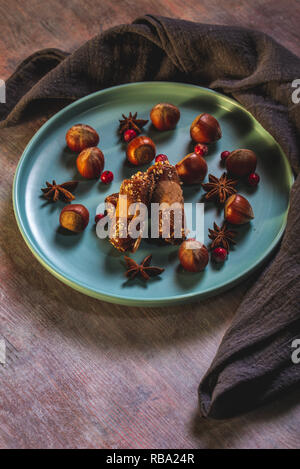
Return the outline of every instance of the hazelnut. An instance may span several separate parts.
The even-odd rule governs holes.
[[[234,194],[228,198],[225,204],[224,211],[224,215],[226,220],[230,223],[239,225],[244,224],[250,221],[254,216],[253,210],[250,204],[247,199],[239,194]]]
[[[80,204],[69,204],[63,208],[60,214],[59,222],[62,227],[70,231],[77,233],[81,232],[85,229],[88,224],[89,220],[89,212],[86,207]]]
[[[69,129],[66,135],[66,141],[67,145],[72,151],[79,152],[86,148],[96,146],[99,142],[100,139],[98,133],[93,128],[88,125],[82,124],[76,124]]]
[[[128,145],[126,153],[129,162],[135,165],[142,165],[151,162],[154,158],[156,153],[156,149],[155,145],[153,141],[150,137],[144,136],[139,136],[130,141]]]
[[[180,118],[180,112],[178,108],[174,105],[169,103],[159,103],[153,107],[150,113],[150,118],[155,128],[161,131],[169,130],[174,129],[176,125]]]
[[[190,133],[191,137],[195,142],[200,143],[211,143],[215,142],[221,138],[222,134],[220,126],[217,120],[211,115],[206,113],[202,113],[195,118],[190,128]]]
[[[180,262],[183,268],[188,271],[193,272],[200,272],[205,268],[208,263],[209,259],[209,254],[207,249],[205,245],[194,239],[189,239],[182,242],[178,254]]]
[[[78,171],[82,176],[86,178],[91,179],[99,178],[103,170],[104,166],[104,156],[102,152],[99,148],[95,147],[90,147],[92,148],[87,148],[81,151],[77,158],[76,162]]]
[[[257,159],[256,155],[252,150],[244,149],[237,149],[230,153],[227,157],[225,161],[227,171],[233,175],[238,177],[242,177],[255,172],[256,167],[257,163]]]
[[[205,159],[200,155],[196,153],[190,153],[183,158],[180,162],[175,165],[178,174],[180,178],[184,183],[191,184],[201,183],[204,179],[207,173],[208,168]]]

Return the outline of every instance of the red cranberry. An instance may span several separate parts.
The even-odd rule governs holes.
[[[199,155],[201,156],[205,156],[208,152],[208,148],[207,145],[199,143],[194,147],[194,152]]]
[[[258,174],[256,173],[251,173],[248,177],[248,183],[252,186],[257,186],[260,180],[260,178]]]
[[[112,172],[110,171],[104,171],[101,176],[101,178],[100,178],[103,183],[108,184],[112,182],[114,177]]]
[[[98,221],[102,219],[105,215],[102,213],[98,214],[95,216],[95,223],[97,224]]]
[[[214,249],[212,253],[213,257],[213,258],[216,262],[221,263],[225,261],[227,257],[227,250],[221,247],[218,247]]]
[[[223,161],[227,160],[226,159],[230,154],[230,152],[228,151],[223,151],[221,154],[221,160]]]
[[[125,131],[123,135],[123,138],[125,142],[129,142],[134,138],[138,135],[137,134],[136,131],[132,129],[129,129]]]
[[[168,159],[167,155],[163,154],[160,154],[156,156],[155,161],[156,162],[163,162],[168,161]]]

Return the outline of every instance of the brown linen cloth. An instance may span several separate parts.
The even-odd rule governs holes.
[[[259,32],[236,27],[201,24],[147,15],[131,24],[115,27],[93,38],[71,55],[54,49],[48,49],[35,53],[21,64],[7,83],[7,105],[0,104],[0,127],[13,124],[38,112],[45,113],[49,108],[54,109],[94,91],[122,83],[150,80],[165,80],[189,82],[218,90],[233,97],[250,111],[261,124],[275,137],[286,153],[296,176],[299,172],[300,156],[299,146],[300,120],[300,104],[294,104],[291,100],[293,79],[300,78],[300,60],[269,37]],[[200,406],[204,415],[216,418],[225,418],[251,409],[300,384],[300,365],[293,364],[291,358],[293,338],[300,338],[300,317],[299,312],[300,274],[299,270],[300,256],[300,177],[293,186],[287,228],[278,253],[265,269],[240,306],[210,368],[200,384],[199,390]]]

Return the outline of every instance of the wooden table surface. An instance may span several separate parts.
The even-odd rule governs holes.
[[[291,448],[300,446],[300,405],[296,395],[291,395],[276,403],[235,419],[217,422],[199,417],[197,406],[197,387],[215,354],[222,337],[244,295],[253,282],[253,278],[223,295],[197,304],[164,308],[136,308],[112,305],[89,298],[68,288],[50,275],[31,255],[19,233],[14,217],[11,199],[13,176],[20,155],[31,137],[45,119],[29,122],[0,131],[1,170],[0,175],[0,337],[5,338],[7,349],[7,363],[0,366],[0,448],[7,448]],[[117,24],[129,22],[146,13],[158,14],[203,22],[245,26],[266,32],[295,53],[300,55],[299,2],[295,0],[254,0],[250,1],[230,0],[148,0],[112,2],[108,0],[50,0],[43,2],[36,0],[0,0],[0,78],[6,79],[26,56],[41,48],[56,47],[71,52],[95,34]]]

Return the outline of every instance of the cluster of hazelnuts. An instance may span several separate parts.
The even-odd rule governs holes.
[[[260,180],[259,176],[255,171],[257,163],[257,159],[256,155],[252,150],[244,149],[238,149],[231,152],[225,150],[221,154],[221,159],[225,164],[226,169],[229,174],[237,178],[247,178],[248,183],[252,186],[257,186]],[[188,239],[181,244],[178,255],[181,264],[185,270],[192,272],[199,272],[205,269],[209,261],[209,251],[205,245],[194,239]],[[239,194],[233,194],[226,200],[224,210],[224,217],[226,221],[233,225],[242,225],[251,221],[254,217],[252,207],[246,198]],[[193,168],[196,174],[198,169],[199,179],[206,177],[207,170],[205,165],[202,160],[208,151],[208,147],[203,142],[203,135],[200,135],[197,128],[193,129],[194,124],[198,125],[200,116],[198,116],[191,126],[191,134],[202,142],[195,145],[194,154],[187,155],[183,161],[187,160],[190,166],[192,161],[196,161],[195,153],[201,155],[202,159],[198,158],[197,163]],[[212,259],[218,263],[223,263],[226,259],[228,255],[228,251],[223,247],[215,247],[212,252]],[[214,117],[210,116],[207,120],[211,123],[214,130],[214,138],[220,139],[221,135],[219,125]],[[211,143],[213,140],[206,138],[205,143]]]
[[[66,134],[66,143],[70,150],[78,153],[76,161],[77,169],[81,176],[87,179],[95,179],[100,178],[103,183],[107,184],[113,181],[113,173],[110,171],[103,171],[105,162],[103,152],[97,146],[100,140],[98,133],[91,126],[83,124],[76,124],[70,128]],[[83,204],[69,204],[64,207],[60,214],[60,224],[63,228],[76,233],[80,233],[85,229],[89,222],[89,211]]]
[[[195,118],[190,127],[190,136],[195,143],[194,152],[188,154],[175,165],[178,174],[182,182],[188,184],[198,184],[202,183],[207,174],[208,168],[204,157],[208,152],[208,145],[217,141],[222,137],[221,128],[216,118],[207,113],[202,113]],[[223,161],[229,174],[238,178],[247,177],[249,185],[256,186],[261,178],[255,172],[257,161],[256,155],[252,150],[244,149],[238,149],[231,152],[224,150],[221,154],[221,160]],[[128,144],[126,153],[128,161],[135,165],[145,164],[152,161],[156,152],[155,145],[151,138],[144,136],[138,136],[134,130],[129,129],[124,132],[123,138]],[[209,252],[205,245],[193,239],[188,239],[181,244],[178,255],[184,269],[193,272],[198,272],[204,269],[209,261]],[[234,194],[227,199],[224,210],[225,220],[235,225],[240,225],[248,222],[254,217],[252,208],[246,198],[239,194]],[[153,107],[150,113],[150,118],[155,128],[161,131],[174,129],[180,118],[180,110],[171,103],[160,103]],[[224,262],[227,257],[227,250],[221,247],[213,249],[213,259],[217,262]],[[163,161],[167,159],[167,155],[157,155],[156,160]]]
[[[127,160],[132,164],[137,166],[150,163],[155,158],[156,152],[156,145],[150,137],[143,135],[137,136],[137,132],[133,129],[129,129],[124,131],[123,138],[128,145],[126,151]],[[175,105],[168,103],[159,103],[152,108],[150,112],[150,118],[153,125],[158,131],[165,131],[174,129],[180,118],[180,111]],[[164,155],[158,155],[154,161],[163,161],[168,158]]]
[[[222,137],[221,128],[216,118],[207,113],[202,113],[195,118],[190,127],[190,135],[195,144],[194,151],[188,154],[175,165],[178,174],[182,182],[186,184],[200,184],[205,179],[208,169],[204,156],[208,153],[208,145],[217,141]],[[113,172],[104,170],[104,156],[102,152],[97,146],[99,142],[99,136],[93,128],[87,125],[77,124],[70,128],[66,135],[66,141],[69,148],[73,151],[79,153],[76,161],[78,172],[85,178],[92,179],[100,177],[102,182],[109,183],[113,180]],[[164,161],[168,159],[166,155],[161,154],[156,157],[156,145],[150,137],[143,135],[138,135],[134,129],[130,128],[123,132],[123,139],[127,143],[126,156],[130,163],[137,166],[150,163],[155,157],[155,161]],[[221,154],[221,160],[225,162],[228,173],[236,177],[246,177],[250,185],[255,186],[259,183],[259,177],[255,172],[257,161],[256,155],[253,151],[245,149],[239,149],[231,152],[225,150]],[[194,272],[199,272],[205,268],[209,260],[209,255],[206,246],[193,239],[188,239],[181,244],[179,251],[179,258],[182,265],[185,269]],[[153,126],[160,131],[174,130],[180,118],[180,111],[175,105],[168,103],[159,103],[153,107],[150,113],[150,118]],[[224,212],[225,218],[231,224],[243,224],[253,219],[253,212],[250,204],[244,197],[238,194],[234,194],[226,200]],[[61,214],[60,221],[61,225],[73,231],[81,232],[87,225],[89,217],[87,209],[79,204],[73,204],[64,208]],[[227,253],[222,253],[217,247],[215,261],[222,262],[227,258]],[[95,218],[96,223],[103,215],[98,213]]]
[[[216,118],[207,113],[202,113],[195,118],[190,127],[190,136],[195,143],[194,152],[188,154],[175,165],[178,174],[182,182],[188,184],[198,184],[203,182],[208,170],[207,164],[204,157],[208,152],[208,145],[217,141],[222,137],[221,128]],[[238,178],[247,177],[248,184],[255,186],[259,183],[260,177],[255,171],[257,163],[256,155],[252,150],[244,149],[238,149],[231,152],[225,150],[221,154],[221,160],[223,161],[229,174]],[[198,272],[203,270],[209,262],[209,252],[205,245],[194,239],[187,239],[181,245],[178,253],[180,262],[184,269],[193,272]],[[127,157],[130,162],[136,165],[150,162],[155,157],[155,143],[148,137],[143,136],[137,137],[135,133],[129,130],[124,135],[124,140],[130,142],[127,148]],[[246,198],[239,194],[234,194],[227,199],[224,210],[225,221],[235,225],[241,225],[250,221],[254,217],[252,208]],[[153,125],[160,131],[174,129],[180,117],[179,109],[174,105],[166,103],[160,103],[151,110],[150,117]],[[217,262],[225,262],[228,253],[225,248],[218,247],[213,250],[213,259]],[[166,155],[158,155],[158,159],[167,159]]]
[[[207,113],[202,113],[195,118],[190,127],[190,135],[195,144],[194,151],[188,154],[175,165],[178,174],[183,183],[190,184],[200,184],[204,179],[208,170],[207,163],[203,157],[208,153],[208,144],[214,143],[219,140],[222,136],[221,128],[216,118]],[[242,149],[231,152],[224,150],[221,154],[221,159],[226,162],[226,168],[229,173],[235,176],[240,177],[247,175],[249,184],[254,186],[258,184],[259,180],[259,176],[254,171],[256,167],[256,155],[250,150]],[[155,158],[156,152],[155,144],[150,137],[143,135],[137,136],[137,132],[133,129],[126,129],[123,135],[123,139],[128,145],[126,151],[127,158],[130,163],[137,166],[149,163]],[[180,118],[180,111],[175,105],[168,103],[159,103],[153,107],[150,113],[150,118],[153,125],[157,130],[162,131],[171,130],[175,128]],[[167,158],[166,155],[158,155],[155,161],[162,161]]]
[[[201,183],[204,179],[207,173],[207,164],[203,156],[208,152],[208,147],[202,143],[211,143],[217,141],[221,136],[221,130],[218,122],[214,117],[207,113],[203,113],[196,117],[191,126],[190,133],[192,140],[197,143],[194,152],[187,155],[175,165],[179,176],[182,182],[189,184]],[[155,144],[151,138],[143,135],[137,136],[136,130],[129,129],[124,132],[123,137],[124,141],[128,143],[126,154],[128,161],[136,166],[150,163],[154,158],[156,154],[156,149]],[[150,118],[153,125],[157,130],[162,131],[174,130],[180,118],[180,110],[174,105],[170,103],[158,103],[150,110]],[[155,161],[163,161],[167,159],[166,155],[158,155]]]
[[[96,179],[100,177],[102,182],[107,184],[113,181],[113,173],[110,171],[103,171],[105,162],[103,153],[97,146],[100,140],[99,134],[91,126],[83,124],[76,124],[69,129],[66,135],[66,142],[68,147],[73,151],[79,153],[76,160],[77,168],[82,177],[89,179]]]
[[[111,183],[114,177],[112,171],[103,171],[105,162],[103,153],[97,146],[100,140],[99,134],[91,126],[84,124],[76,124],[71,127],[66,134],[66,142],[69,149],[79,154],[77,155],[76,164],[79,174],[86,179],[100,179],[102,183],[107,184]],[[90,216],[87,208],[81,204],[68,204],[62,210],[59,219],[60,225],[64,228],[75,233],[81,233],[88,225]]]

